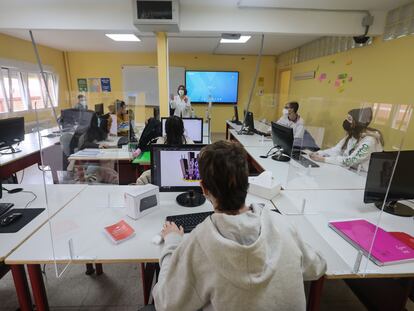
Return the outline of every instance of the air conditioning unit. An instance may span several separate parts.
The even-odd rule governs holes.
[[[179,0],[166,0],[162,1],[156,0],[133,0],[133,15],[134,13],[133,21],[138,30],[142,32],[179,32]]]

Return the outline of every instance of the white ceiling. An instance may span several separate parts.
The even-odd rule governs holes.
[[[104,33],[111,33],[111,31],[89,30],[35,30],[33,33],[36,43],[65,51],[84,51],[107,52],[152,52],[156,51],[156,41],[154,35],[138,35],[142,41],[140,42],[116,42],[106,37]],[[239,54],[244,55],[257,54],[260,44],[260,35],[254,35],[246,44],[220,44],[220,34],[216,33],[200,34],[192,33],[171,34],[169,40],[169,48],[171,53],[205,53],[228,54]],[[264,55],[276,55],[318,38],[318,36],[306,35],[298,35],[266,34],[264,44]],[[26,30],[1,30],[1,32],[8,35],[26,40],[30,40],[29,32]]]

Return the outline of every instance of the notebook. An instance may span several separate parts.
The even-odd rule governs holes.
[[[123,220],[120,221],[112,225],[108,226],[104,228],[107,235],[112,241],[116,244],[120,243],[134,236],[135,234],[135,230],[127,223]]]
[[[370,258],[374,263],[380,266],[406,262],[414,261],[414,250],[410,247],[386,231],[378,227],[377,233]],[[376,228],[376,226],[365,220],[361,219],[354,220],[329,222],[329,227],[331,228],[356,248],[362,250],[366,256],[368,256]]]

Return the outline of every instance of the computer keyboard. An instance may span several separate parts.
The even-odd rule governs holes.
[[[314,167],[318,167],[320,166],[316,163],[301,155],[300,152],[293,152],[292,155],[292,159],[293,159],[303,166],[306,167],[310,167],[308,166]]]
[[[184,228],[184,232],[187,233],[191,232],[196,226],[202,222],[209,216],[213,214],[214,212],[210,211],[212,212],[206,212],[187,214],[168,216],[166,217],[166,221],[174,222],[178,227],[182,226]]]
[[[0,216],[7,212],[8,210],[14,206],[14,204],[12,203],[0,203]]]

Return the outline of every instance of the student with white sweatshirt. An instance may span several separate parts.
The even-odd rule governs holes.
[[[161,269],[158,281],[153,290],[156,311],[214,310],[238,311],[243,310],[267,311],[272,310],[305,310],[306,306],[303,280],[316,280],[326,272],[326,261],[315,251],[302,241],[295,229],[284,216],[255,204],[248,207],[245,203],[248,187],[248,168],[245,151],[240,144],[221,141],[204,147],[200,153],[199,164],[203,193],[212,204],[215,212],[183,239],[183,228],[179,228],[173,223],[166,222],[161,233],[165,241],[160,260]]]

